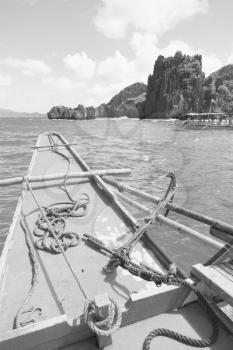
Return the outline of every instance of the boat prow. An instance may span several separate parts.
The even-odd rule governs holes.
[[[112,343],[112,349],[141,349],[148,332],[157,327],[169,327],[181,332],[187,332],[192,337],[203,337],[210,332],[210,326],[206,319],[205,313],[190,294],[193,281],[175,285],[169,284],[169,272],[173,277],[173,272],[165,271],[163,264],[143,240],[138,242],[131,253],[132,261],[123,261],[120,248],[125,247],[140,231],[139,223],[119,201],[115,193],[97,173],[93,172],[75,150],[59,133],[43,133],[38,138],[27,176],[23,180],[23,188],[0,260],[0,350],[22,349],[68,349],[94,349],[107,346]],[[232,341],[220,326],[220,336],[214,349],[232,349]],[[165,348],[182,349],[172,339],[158,339],[158,348]],[[171,190],[170,197],[166,197],[159,203],[161,211],[175,195]],[[102,331],[97,329],[100,321],[106,317],[110,323]],[[164,280],[167,284],[162,285],[155,279],[149,280],[155,275]],[[173,311],[186,304],[180,311]],[[69,176],[82,173],[84,176]],[[122,268],[124,264],[128,265],[128,269]],[[64,174],[62,178],[55,174]],[[113,259],[114,253],[118,258]]]

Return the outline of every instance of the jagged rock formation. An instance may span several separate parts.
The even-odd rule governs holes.
[[[74,109],[61,106],[53,107],[48,114],[48,118],[55,119],[83,119],[106,118],[126,116],[130,117],[151,118],[163,118],[178,117],[186,113],[193,112],[204,112],[213,111],[233,114],[233,65],[228,65],[211,74],[206,80],[202,69],[202,57],[198,55],[191,56],[183,55],[179,50],[174,57],[165,58],[159,55],[154,66],[153,74],[148,76],[148,86],[142,83],[136,83],[124,89],[118,94],[113,97],[108,103],[104,103],[97,107],[86,107],[79,105]]]
[[[217,71],[209,75],[206,81],[204,93],[204,98],[203,107],[206,111],[210,110],[213,112],[223,112],[229,114],[233,114],[233,63],[223,67]]]
[[[120,93],[116,95],[106,104],[102,104],[96,108],[92,107],[85,107],[79,104],[75,109],[62,106],[56,106],[51,109],[47,114],[49,119],[79,119],[79,120],[99,118],[109,118],[125,116],[130,117],[139,117],[139,112],[137,108],[137,104],[145,100],[146,90],[146,85],[142,83],[135,83],[124,89]]]
[[[54,106],[47,114],[48,118],[51,119],[75,119],[79,120],[83,119],[83,116],[79,110],[65,107],[63,106]]]
[[[203,103],[203,88],[205,80],[204,74],[202,71],[202,57],[199,55],[190,56],[184,55],[179,51],[174,55],[176,56],[166,58],[160,55],[155,62],[153,74],[148,76],[148,84],[145,104],[142,103],[139,108],[141,109],[141,117],[148,118],[154,118],[173,117],[181,115],[188,112],[201,112]]]

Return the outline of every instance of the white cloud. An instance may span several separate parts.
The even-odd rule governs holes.
[[[21,69],[22,73],[25,75],[32,76],[36,74],[48,74],[51,70],[49,66],[43,61],[42,60],[26,59],[19,59],[10,57],[0,61],[0,64],[3,64],[9,67],[11,67],[17,69]]]
[[[7,95],[6,93],[2,92],[0,94],[0,99],[3,99],[1,100],[6,99]]]
[[[227,61],[226,63],[229,64],[233,64],[233,53],[232,53],[228,56]]]
[[[99,62],[97,66],[97,75],[101,78],[105,79],[107,81],[113,82],[115,83],[124,80],[131,81],[131,80],[135,81],[135,64],[134,62],[129,60],[118,51],[116,51],[113,56],[106,57],[103,61]]]
[[[84,84],[82,83],[76,83],[74,82],[70,79],[64,76],[60,76],[62,77],[55,78],[51,77],[47,78],[45,78],[42,80],[43,84],[53,88],[53,89],[62,91],[71,90],[84,87]]]
[[[32,71],[27,69],[24,69],[21,71],[23,75],[28,77],[32,77],[36,74]]]
[[[102,0],[102,4],[98,9],[97,13],[94,20],[94,24],[99,31],[107,37],[116,39],[123,38],[129,29],[146,33],[153,33],[159,36],[175,26],[179,21],[187,19],[196,14],[206,12],[208,8],[208,0],[148,0],[144,1],[140,0]]]
[[[69,54],[64,58],[64,61],[65,67],[75,72],[79,78],[84,79],[85,79],[93,77],[95,70],[96,66],[96,62],[89,58],[85,52],[81,52],[81,54],[77,53],[73,55]]]
[[[0,74],[0,86],[10,86],[12,82],[12,80],[10,76],[5,74]]]
[[[204,71],[206,76],[207,76],[217,70],[221,68],[224,64],[220,58],[219,58],[215,55],[211,55],[203,54],[202,57],[202,61],[203,71]]]

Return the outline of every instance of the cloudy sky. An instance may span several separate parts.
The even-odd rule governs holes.
[[[233,63],[233,0],[227,0],[0,0],[0,107],[20,111],[35,112],[46,112],[54,105],[64,105],[73,107],[80,103],[94,106],[107,101],[121,89],[137,81],[147,82],[148,74],[152,72],[155,59],[160,54],[166,56],[173,55],[178,49],[187,54],[200,53],[203,57],[203,69],[206,75],[229,63]]]

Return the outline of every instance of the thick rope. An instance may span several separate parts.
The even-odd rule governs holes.
[[[98,320],[96,317],[96,312],[95,307],[94,300],[90,299],[86,299],[85,301],[84,308],[84,319],[90,329],[99,336],[108,336],[111,334],[120,327],[122,319],[122,313],[121,308],[113,299],[109,298],[110,302],[109,309],[109,314],[106,318],[102,320]]]
[[[150,350],[151,341],[158,336],[163,336],[171,338],[181,343],[194,347],[200,348],[204,348],[213,345],[217,340],[219,331],[217,318],[205,299],[197,289],[185,280],[180,279],[172,277],[170,280],[171,283],[177,283],[188,287],[197,295],[200,305],[204,308],[208,315],[210,319],[212,326],[212,332],[209,338],[203,339],[196,339],[188,337],[179,333],[166,328],[156,329],[152,331],[147,335],[143,345],[143,350]]]
[[[35,290],[38,283],[39,275],[39,264],[37,256],[33,245],[31,242],[27,228],[26,228],[21,219],[21,224],[25,233],[26,244],[27,244],[30,259],[32,268],[32,275],[31,286],[29,292],[22,305],[18,310],[16,314],[14,322],[15,328],[18,328],[23,327],[29,324],[29,323],[33,323],[36,322],[36,316],[41,316],[42,312],[42,310],[40,307],[36,307],[32,306],[28,307],[29,302]],[[22,317],[26,315],[28,316],[26,317]],[[32,318],[32,315],[34,315],[34,318]]]

